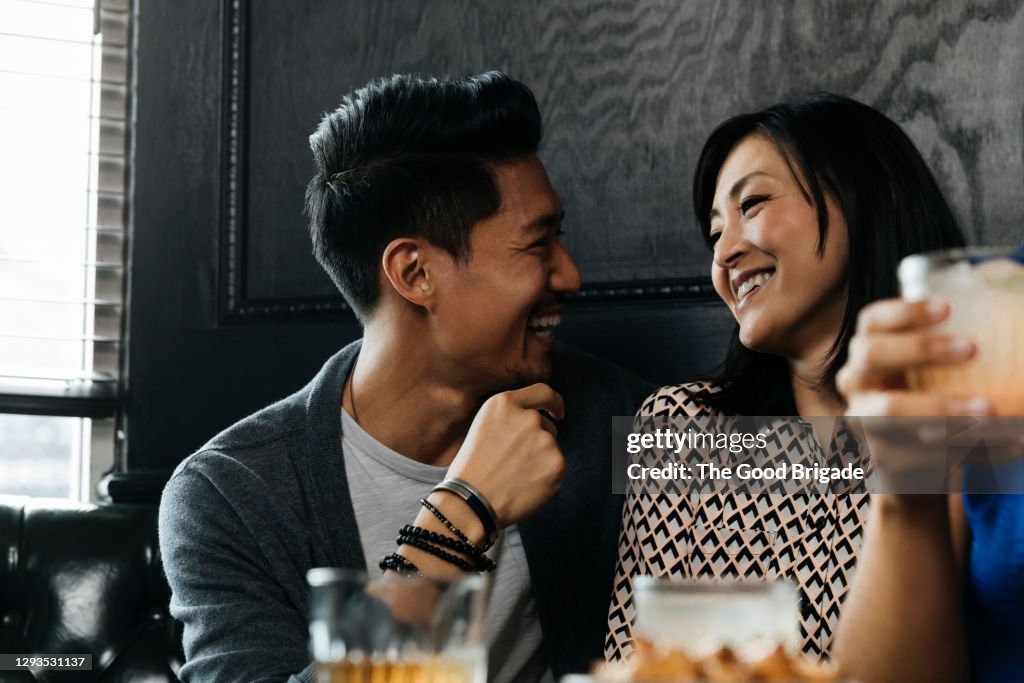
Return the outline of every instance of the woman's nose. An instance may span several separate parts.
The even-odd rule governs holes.
[[[715,264],[724,269],[732,267],[741,255],[749,250],[749,243],[738,226],[727,224],[719,234],[719,237],[714,247],[713,257]]]

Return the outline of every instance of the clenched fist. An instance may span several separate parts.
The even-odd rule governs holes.
[[[552,497],[561,485],[565,470],[564,458],[556,441],[557,429],[552,419],[561,420],[564,416],[564,404],[561,396],[546,384],[538,383],[521,389],[503,392],[490,397],[477,413],[462,446],[448,470],[448,477],[458,477],[474,485],[489,501],[497,514],[501,527],[516,523],[530,516]]]

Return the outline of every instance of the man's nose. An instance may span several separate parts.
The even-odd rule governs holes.
[[[551,268],[549,274],[549,287],[552,291],[568,293],[578,292],[581,285],[581,278],[578,267],[569,253],[561,243],[557,242],[552,257]]]

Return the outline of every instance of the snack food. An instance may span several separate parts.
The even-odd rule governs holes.
[[[677,648],[660,648],[647,639],[637,638],[632,655],[627,660],[598,664],[592,673],[600,681],[615,682],[646,683],[719,682],[748,683],[764,681],[782,681],[808,683],[838,681],[833,667],[814,661],[803,655],[793,655],[780,645],[760,659],[746,660],[728,647],[722,647],[708,655],[696,658]]]

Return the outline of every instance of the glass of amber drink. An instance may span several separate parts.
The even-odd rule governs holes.
[[[446,582],[388,574],[373,578],[361,572],[331,568],[316,568],[307,573],[307,580],[311,588],[310,651],[315,663],[318,683],[486,683],[486,648],[484,638],[486,582],[485,576],[473,575]]]
[[[977,356],[962,364],[914,369],[908,372],[908,383],[913,389],[937,392],[954,398],[987,397],[998,414],[1004,416],[1024,416],[1024,348],[1020,341],[1024,333],[1024,246],[1018,247],[987,247],[958,249],[908,256],[901,261],[898,272],[903,298],[911,302],[936,295],[948,299],[952,305],[951,316],[938,327],[939,332],[973,340],[978,347]]]

